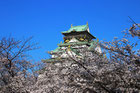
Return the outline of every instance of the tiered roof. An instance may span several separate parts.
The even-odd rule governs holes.
[[[91,46],[87,49],[90,51],[93,51],[94,49],[97,45],[97,41],[92,41],[90,42],[80,42],[66,43],[62,43],[58,44],[58,46],[55,50],[48,52],[51,53],[63,52],[65,51],[61,49],[62,46],[66,47],[76,45],[87,45]],[[72,49],[71,48],[71,50],[72,50]]]
[[[85,31],[89,29],[88,25],[82,25],[78,26],[71,26],[71,28],[67,31],[62,32],[62,34],[69,33],[73,32],[73,31],[77,32],[81,32]]]
[[[84,32],[86,33],[94,39],[96,39],[96,37],[95,37],[90,33],[88,23],[86,25],[72,26],[71,24],[71,28],[69,30],[62,32],[60,32],[64,35],[66,35],[74,32],[75,34],[75,32],[79,33]]]
[[[66,37],[64,37],[64,41],[63,43],[61,42],[55,50],[48,52],[49,54],[54,55],[61,54],[62,52],[62,54],[66,52],[67,51],[64,49],[68,49],[69,50],[78,56],[80,56],[80,55],[76,47],[78,46],[82,46],[85,45],[89,46],[87,50],[90,51],[94,51],[94,50],[97,45],[97,41],[95,40],[91,40],[96,38],[91,34],[90,33],[88,23],[86,25],[74,26],[71,25],[71,28],[68,30],[61,33]],[[57,57],[55,58],[47,59],[47,61],[51,62],[51,61],[55,62],[53,61],[59,61],[57,60],[61,61],[63,60],[63,56],[62,58]],[[83,38],[83,40],[80,40],[80,38]],[[68,40],[68,42],[64,42],[67,40]]]

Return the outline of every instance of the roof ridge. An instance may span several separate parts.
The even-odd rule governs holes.
[[[84,25],[71,26],[69,29],[70,30],[68,30],[64,32],[61,33],[69,33],[73,31],[74,29],[76,32],[80,32],[85,31],[90,27],[86,24]]]
[[[76,27],[85,26],[87,25],[79,25],[75,26],[71,26],[74,27]]]

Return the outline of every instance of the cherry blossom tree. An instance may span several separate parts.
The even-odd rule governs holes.
[[[31,37],[27,39],[20,40],[16,40],[16,39],[11,37],[7,38],[5,37],[0,40],[0,92],[3,93],[19,93],[23,92],[25,93],[27,92],[25,88],[25,86],[27,86],[31,84],[35,79],[34,75],[28,72],[32,72],[33,70],[34,65],[29,59],[28,60],[29,56],[27,52],[28,52],[37,48],[35,43],[31,43],[31,41],[32,37]]]

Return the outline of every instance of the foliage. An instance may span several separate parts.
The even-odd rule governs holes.
[[[80,59],[72,55],[69,55],[69,58],[64,61],[61,61],[53,63],[46,63],[45,72],[42,74],[40,74],[38,80],[36,84],[29,89],[31,89],[31,93],[40,93],[44,92],[49,93],[129,93],[136,93],[140,92],[140,51],[138,47],[139,47],[139,41],[140,35],[139,24],[135,24],[128,30],[130,31],[126,31],[124,36],[121,40],[116,38],[110,42],[101,42],[100,45],[103,48],[109,53],[108,58],[104,57],[105,53],[97,53],[95,50],[92,54],[85,49],[81,49],[82,54],[83,52],[84,58]],[[129,41],[130,36],[134,37],[138,37],[137,42],[135,42]]]
[[[31,41],[32,37],[29,38],[24,40],[16,40],[16,39],[11,37],[7,38],[6,39],[5,37],[0,40],[0,92],[5,93],[12,93],[27,92],[25,88],[24,87],[31,84],[32,83],[30,82],[35,80],[35,78],[31,73],[30,75],[29,70],[33,70],[34,65],[30,62],[28,58],[30,56],[26,53],[37,48],[36,45],[36,44],[31,43]],[[31,78],[33,79],[30,79]]]

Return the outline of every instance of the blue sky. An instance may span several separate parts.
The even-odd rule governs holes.
[[[36,60],[40,60],[45,58],[49,58],[46,52],[55,49],[57,46],[57,44],[64,40],[62,38],[61,32],[69,29],[71,24],[76,25],[84,25],[88,21],[90,29],[90,32],[100,40],[106,39],[104,40],[110,41],[112,40],[114,36],[116,36],[120,37],[121,35],[121,31],[126,29],[130,27],[131,23],[128,17],[128,16],[132,17],[138,24],[140,21],[140,0],[0,0],[0,33],[1,31],[0,37],[7,37],[11,34],[14,37],[19,39],[25,37],[34,36],[33,40],[34,42],[38,42],[41,48],[32,52],[33,58]]]

